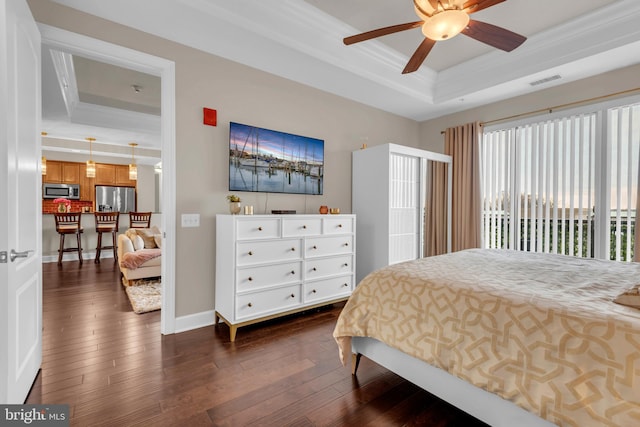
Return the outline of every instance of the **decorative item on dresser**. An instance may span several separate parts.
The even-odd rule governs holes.
[[[241,200],[238,196],[231,194],[226,197],[229,202],[229,209],[231,214],[239,214],[241,210]]]
[[[220,319],[230,327],[230,340],[235,341],[237,328],[293,313],[346,300],[350,295],[355,285],[355,215],[256,215],[250,216],[216,215],[216,262],[215,307],[216,325]]]

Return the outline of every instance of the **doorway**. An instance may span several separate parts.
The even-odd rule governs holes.
[[[175,169],[175,64],[171,61],[141,52],[50,26],[39,24],[41,34],[42,44],[68,53],[161,77],[161,116],[160,123],[161,133],[162,191],[161,210],[162,214],[161,229],[163,234],[162,257],[162,301],[160,330],[163,335],[175,333]]]

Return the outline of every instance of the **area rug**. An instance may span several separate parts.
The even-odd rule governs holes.
[[[132,286],[125,286],[125,290],[129,299],[134,312],[140,314],[161,309],[161,283],[160,278],[154,278],[150,279],[142,279],[134,280]]]

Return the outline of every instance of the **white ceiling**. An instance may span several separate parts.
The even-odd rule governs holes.
[[[402,116],[421,121],[635,64],[640,63],[640,0],[509,0],[472,15],[473,19],[504,27],[529,38],[522,46],[507,54],[463,35],[438,43],[417,72],[402,75],[401,71],[423,37],[419,28],[348,46],[342,43],[343,37],[378,28],[417,20],[411,0],[167,0],[135,0],[88,1],[84,0],[53,0],[58,3],[223,57]],[[562,77],[534,87],[529,83],[556,75]],[[100,98],[89,97],[85,103],[89,106]],[[113,90],[101,93],[103,102]],[[148,112],[135,113],[154,116]]]

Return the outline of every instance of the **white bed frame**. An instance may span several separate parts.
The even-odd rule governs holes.
[[[475,386],[425,362],[412,357],[381,342],[371,338],[357,337],[352,337],[352,374],[356,375],[359,360],[362,355],[464,411],[482,421],[494,427],[547,427],[555,425],[496,395]]]

